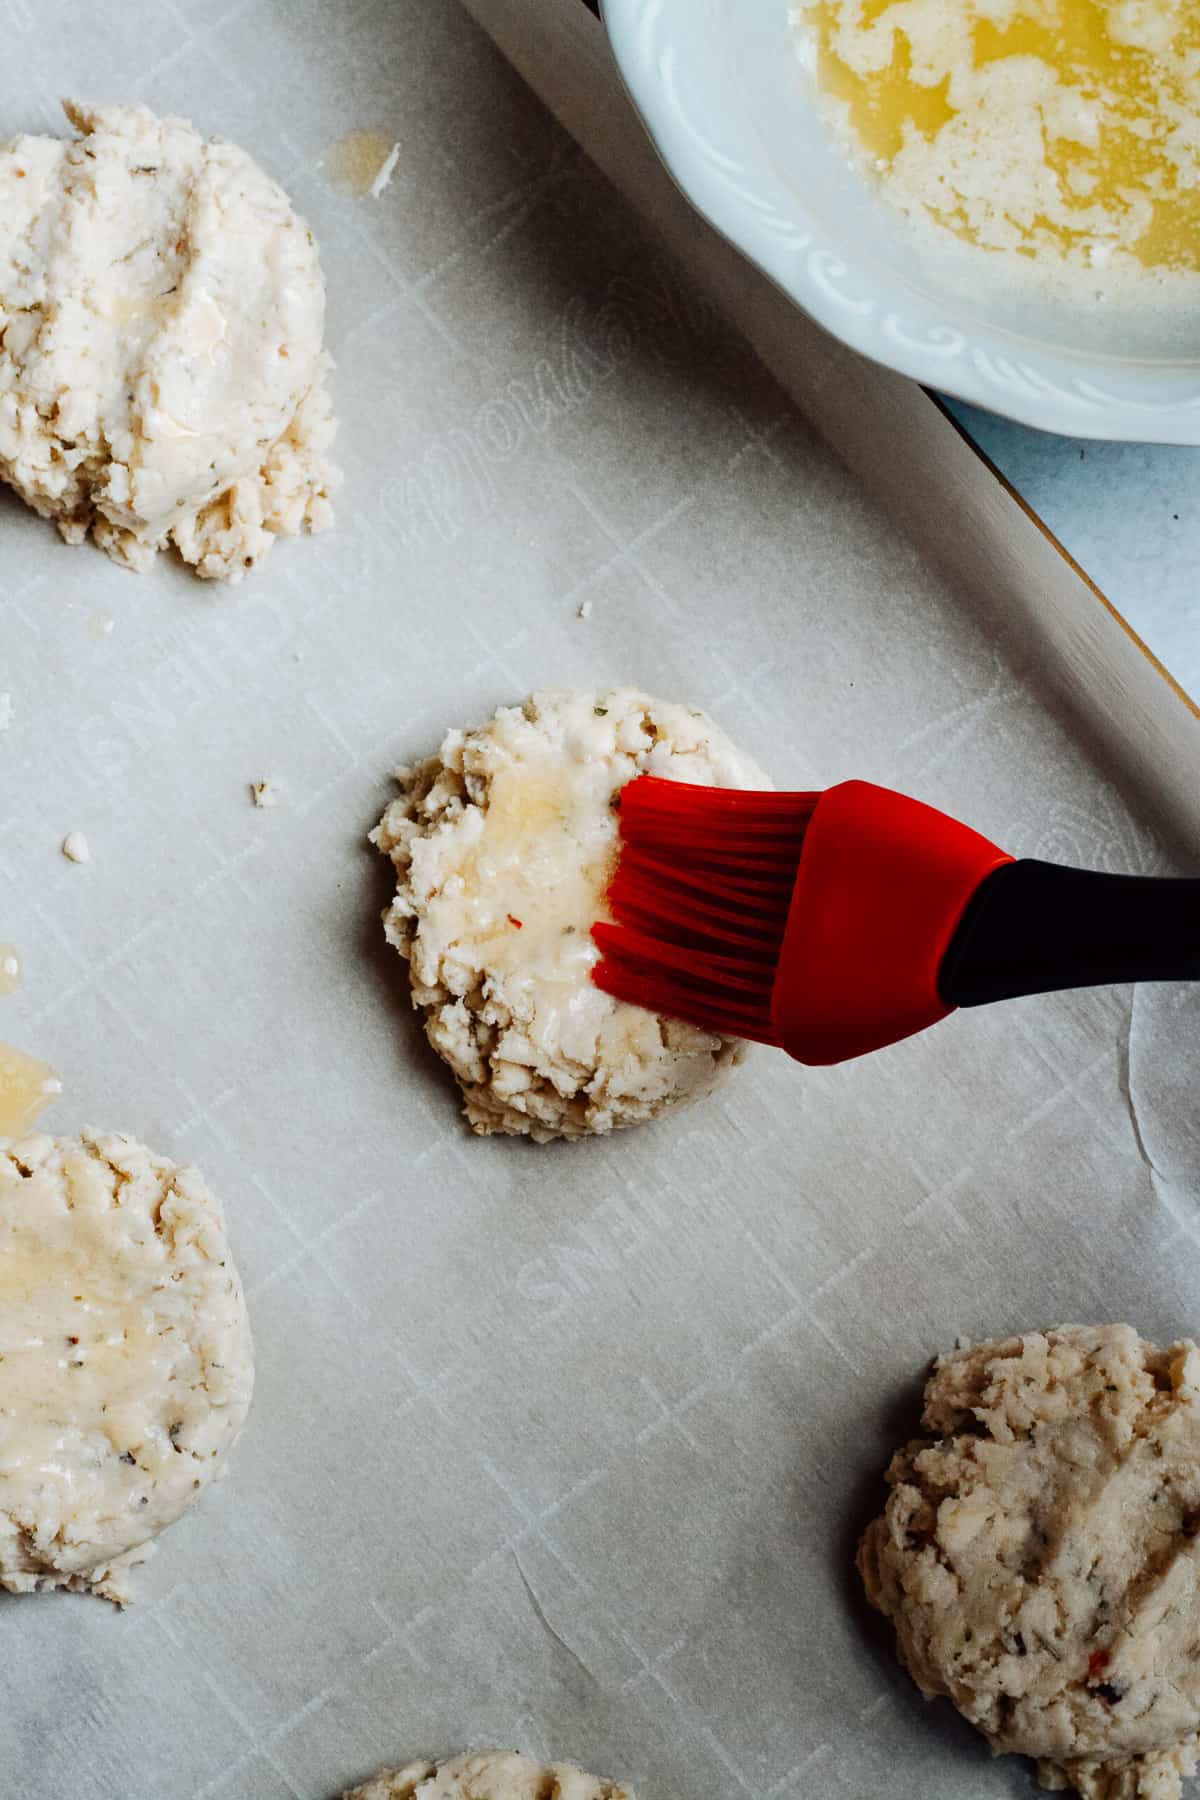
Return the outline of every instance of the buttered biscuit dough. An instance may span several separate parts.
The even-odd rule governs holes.
[[[926,1389],[923,1423],[929,1435],[896,1453],[887,1474],[891,1491],[884,1514],[867,1529],[858,1562],[870,1599],[894,1623],[901,1659],[926,1696],[947,1695],[996,1750],[1037,1757],[1042,1785],[1099,1800],[1175,1800],[1200,1754],[1200,1351],[1188,1340],[1160,1351],[1127,1326],[1064,1327],[959,1350],[939,1360]]]
[[[448,733],[437,755],[397,774],[401,789],[371,838],[397,868],[397,893],[384,918],[387,937],[410,963],[414,1004],[423,1011],[427,1036],[463,1086],[467,1116],[475,1131],[575,1138],[649,1120],[669,1107],[708,1092],[745,1053],[745,1045],[614,1000],[591,984],[590,973],[598,957],[589,928],[606,914],[605,895],[617,853],[616,793],[643,770],[679,781],[743,788],[770,786],[766,778],[703,714],[623,688],[602,693],[546,692],[498,713],[485,727]]]
[[[281,190],[241,149],[219,140],[206,141],[186,122],[130,106],[93,108],[67,103],[78,140],[25,135],[0,144],[0,474],[72,544],[92,535],[115,560],[142,571],[169,542],[201,576],[234,581],[261,559],[277,535],[326,525],[335,477],[325,458],[334,434],[323,340],[324,286],[314,239]]]
[[[384,1770],[372,1780],[346,1793],[342,1800],[636,1800],[633,1790],[621,1784],[588,1776],[572,1764],[545,1765],[508,1751],[463,1754],[439,1766],[421,1761],[396,1770]]]
[[[61,1585],[125,1600],[124,1571],[146,1542],[180,1516],[218,1473],[248,1411],[253,1381],[252,1347],[244,1299],[227,1243],[222,1210],[194,1170],[176,1168],[127,1136],[86,1132],[80,1138],[0,1140],[0,1586],[14,1592]]]

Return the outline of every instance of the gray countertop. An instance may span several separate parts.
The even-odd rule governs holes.
[[[1200,509],[1195,505],[1194,484],[1200,483],[1200,449],[1152,445],[1082,442],[1032,430],[958,402],[947,402],[956,419],[1192,696],[1200,695]]]

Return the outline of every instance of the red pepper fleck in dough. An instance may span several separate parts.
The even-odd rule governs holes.
[[[1109,1666],[1111,1659],[1111,1652],[1106,1649],[1099,1649],[1091,1653],[1088,1664],[1088,1677],[1089,1681]]]
[[[510,913],[506,915],[511,925],[518,929],[523,929],[523,922]]]

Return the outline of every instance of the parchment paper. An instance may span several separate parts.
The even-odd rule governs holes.
[[[16,713],[0,744],[0,932],[25,954],[26,985],[0,1005],[0,1035],[58,1064],[65,1085],[47,1125],[112,1124],[201,1167],[224,1197],[253,1309],[260,1368],[255,1410],[226,1482],[164,1539],[129,1612],[59,1595],[0,1602],[0,1793],[26,1800],[322,1800],[381,1762],[494,1742],[567,1757],[635,1783],[642,1800],[973,1800],[1032,1791],[1026,1768],[996,1762],[945,1707],[923,1708],[860,1604],[850,1558],[928,1358],[955,1339],[1073,1319],[1126,1318],[1166,1338],[1200,1325],[1190,1084],[1138,1033],[1151,1093],[1130,1109],[1131,1002],[1126,992],[1039,1000],[966,1016],[871,1060],[816,1074],[763,1052],[706,1108],[610,1141],[559,1148],[471,1139],[409,1013],[403,968],[380,940],[388,869],[364,847],[397,762],[536,685],[631,679],[710,709],[785,785],[820,786],[854,773],[920,793],[1019,852],[1163,869],[1170,858],[977,623],[969,603],[931,574],[455,5],[193,0],[102,8],[8,0],[0,91],[2,127],[54,129],[57,96],[139,97],[242,141],[287,185],[319,235],[328,274],[346,486],[334,535],[283,547],[234,594],[205,587],[169,564],[138,580],[0,501],[0,683]],[[402,145],[395,178],[377,201],[337,190],[327,158],[351,129],[378,129]],[[58,853],[68,830],[87,833],[95,861],[78,868]],[[278,808],[253,810],[249,782],[277,783]]]

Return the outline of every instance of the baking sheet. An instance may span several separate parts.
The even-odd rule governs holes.
[[[1032,1791],[1022,1765],[995,1762],[945,1707],[923,1708],[859,1603],[849,1558],[926,1359],[955,1339],[1069,1319],[1125,1317],[1166,1338],[1196,1326],[1198,1302],[1186,1006],[1149,1014],[1122,992],[1038,1000],[963,1018],[858,1065],[807,1073],[763,1052],[706,1108],[606,1142],[552,1148],[470,1138],[409,1014],[402,967],[380,940],[388,870],[362,842],[389,794],[388,767],[536,685],[631,679],[706,707],[787,785],[819,786],[853,773],[918,792],[1018,851],[1144,869],[1169,867],[1172,847],[1140,823],[1155,799],[1096,765],[959,593],[930,571],[461,11],[439,0],[341,5],[200,0],[96,10],[11,0],[0,100],[5,128],[51,128],[58,95],[135,96],[241,140],[286,184],[318,234],[327,267],[346,483],[335,534],[282,548],[233,594],[166,566],[139,581],[0,499],[0,683],[16,713],[0,744],[0,932],[25,954],[25,987],[0,1005],[0,1034],[57,1063],[65,1083],[48,1125],[111,1124],[202,1167],[224,1198],[253,1310],[260,1366],[255,1410],[226,1482],[165,1538],[126,1614],[75,1596],[0,1600],[0,1793],[25,1799],[320,1800],[385,1760],[501,1742],[628,1777],[644,1800],[809,1800],[812,1795],[966,1800]],[[397,174],[378,201],[337,189],[333,148],[353,128],[400,141]],[[67,864],[57,846],[73,828],[90,838],[93,864]],[[278,808],[253,810],[249,782],[278,783]],[[1143,1027],[1166,1020],[1170,1062]]]

